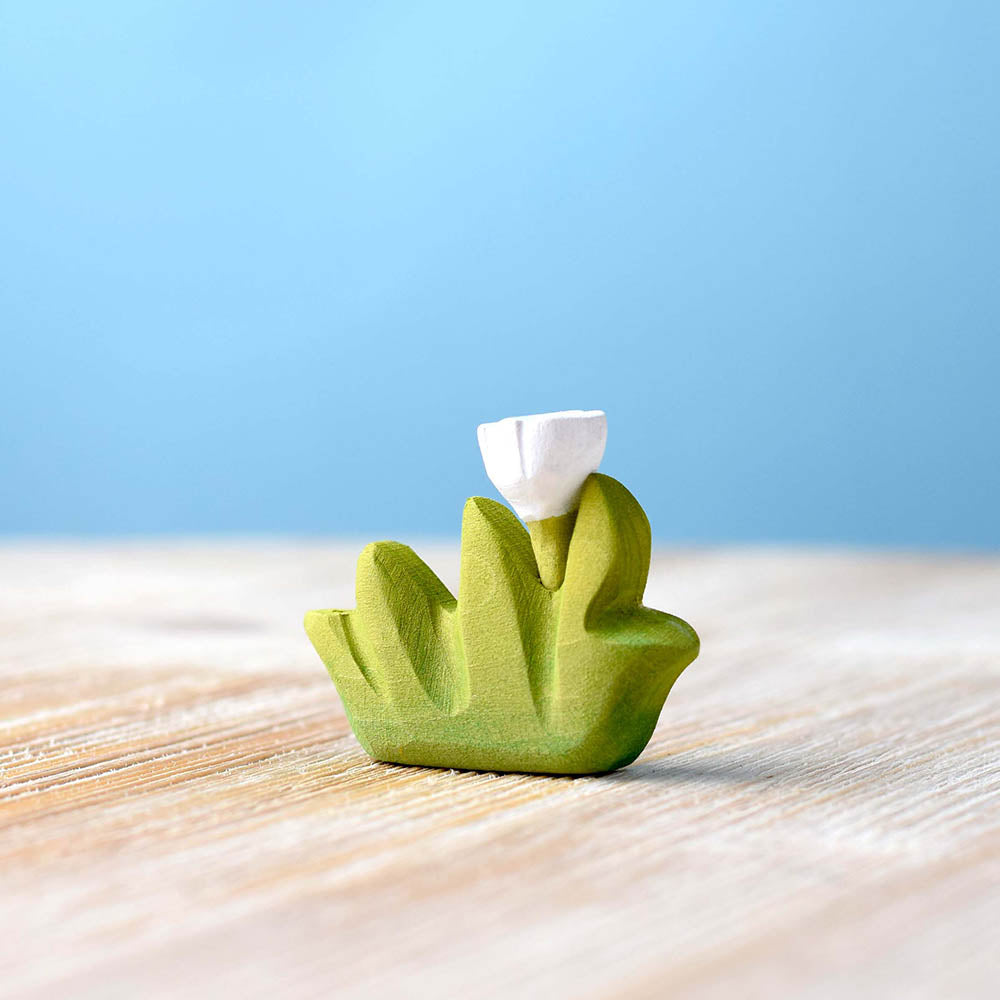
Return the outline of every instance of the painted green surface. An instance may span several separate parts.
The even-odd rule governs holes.
[[[465,503],[458,601],[410,548],[395,542],[375,542],[364,549],[358,561],[355,611],[321,610],[306,613],[305,629],[336,684],[356,736],[372,758],[397,763],[483,770],[596,774],[633,762],[648,742],[672,683],[698,653],[699,637],[685,621],[641,605],[650,559],[650,528],[643,510],[625,487],[610,477],[594,473],[586,481],[570,539],[562,585],[551,591],[542,584],[528,532],[506,506],[478,496]]]
[[[576,510],[570,513],[528,523],[527,527],[541,582],[549,590],[557,590],[563,583],[568,555],[569,546],[576,520]]]

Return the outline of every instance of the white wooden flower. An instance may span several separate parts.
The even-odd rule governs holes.
[[[534,522],[568,513],[576,508],[585,478],[598,469],[605,450],[607,431],[606,414],[599,410],[572,410],[552,413],[507,418],[478,426],[478,441],[489,478],[523,521]]]

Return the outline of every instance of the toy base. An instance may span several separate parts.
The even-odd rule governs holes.
[[[604,774],[628,765],[637,758],[648,742],[659,715],[658,711],[641,722],[633,718],[627,730],[602,730],[571,740],[550,738],[511,743],[486,737],[479,743],[457,739],[424,740],[385,722],[351,720],[356,735],[368,755],[377,761],[391,764],[484,772],[563,775]]]
[[[560,777],[572,778],[595,777],[612,773],[627,765],[603,771],[528,770],[473,767],[461,767],[456,765],[403,763],[399,761],[372,758],[372,763],[394,768],[419,768],[431,770],[442,770],[475,774],[507,774],[553,778]]]

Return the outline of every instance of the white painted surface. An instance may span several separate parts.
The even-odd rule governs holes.
[[[599,410],[573,410],[509,418],[478,426],[478,439],[487,473],[493,484],[524,522],[536,521],[568,513],[577,507],[583,481],[598,469],[605,450],[607,431],[606,414]]]

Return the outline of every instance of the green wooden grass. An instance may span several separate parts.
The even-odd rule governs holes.
[[[690,625],[676,617],[641,605],[651,557],[648,518],[630,492],[613,478],[594,473],[586,481],[570,539],[562,584],[552,591],[542,584],[530,536],[508,507],[478,496],[467,501],[463,518],[459,597],[457,601],[413,550],[396,542],[375,542],[364,549],[358,561],[355,611],[319,610],[306,613],[305,629],[334,680],[357,738],[374,759],[397,763],[486,770],[574,774],[608,771],[632,762],[648,742],[667,694],[679,674],[697,655],[700,641]],[[567,530],[564,520],[551,531],[558,549]],[[544,545],[544,521],[531,532]]]

